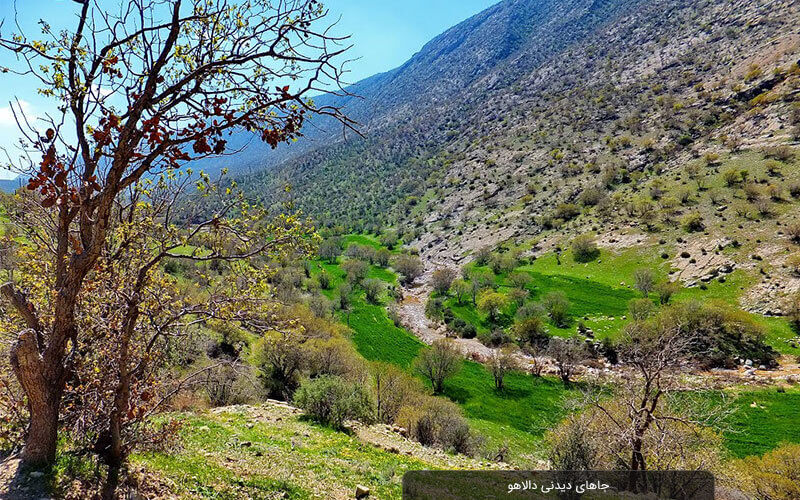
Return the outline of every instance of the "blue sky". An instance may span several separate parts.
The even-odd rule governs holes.
[[[350,72],[345,78],[351,83],[398,66],[419,50],[425,43],[448,28],[494,4],[498,0],[326,0],[325,4],[330,10],[331,21],[341,17],[337,33],[352,35],[353,48],[348,57],[359,59],[349,65]],[[0,20],[4,20],[2,34],[7,37],[13,30],[16,3],[17,19],[30,36],[38,33],[37,21],[43,18],[55,28],[69,25],[80,6],[72,0],[0,0]],[[0,147],[15,143],[16,129],[7,103],[18,98],[33,116],[46,112],[50,103],[36,94],[35,82],[8,74],[0,74]],[[14,57],[0,50],[0,66],[13,65]],[[100,0],[111,5],[118,5],[119,0]],[[9,177],[8,173],[0,168],[0,178]],[[6,159],[0,156],[0,165]]]

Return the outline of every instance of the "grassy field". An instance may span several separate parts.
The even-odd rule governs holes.
[[[418,458],[390,452],[360,441],[357,437],[308,422],[291,413],[274,414],[265,411],[266,415],[231,412],[196,415],[185,414],[175,415],[182,423],[179,448],[168,452],[139,453],[132,457],[132,462],[154,472],[162,486],[182,498],[230,499],[257,498],[319,499],[352,497],[357,484],[369,486],[373,498],[401,498],[401,477],[408,470],[444,468],[445,463],[424,461]]]
[[[462,370],[445,384],[444,395],[459,404],[475,429],[485,435],[489,449],[509,443],[515,457],[537,455],[542,434],[564,416],[563,402],[573,392],[554,379],[544,378],[539,379],[523,374],[510,375],[506,380],[507,388],[502,394],[494,389],[493,380],[487,369],[478,363],[465,362]],[[570,298],[573,324],[569,329],[550,328],[554,335],[568,335],[574,332],[574,323],[581,319],[600,336],[616,334],[625,322],[622,318],[626,313],[628,300],[641,295],[629,286],[634,270],[647,264],[647,254],[637,248],[616,254],[604,250],[597,262],[576,264],[568,252],[561,257],[561,266],[552,254],[519,268],[531,274],[531,301],[553,290],[561,290]],[[773,391],[743,392],[735,402],[736,410],[730,421],[731,432],[725,433],[726,445],[734,455],[760,454],[773,448],[781,441],[800,442],[799,392],[780,393]],[[353,304],[349,319],[357,349],[368,359],[386,361],[408,368],[423,345],[415,336],[391,322],[383,305],[367,305],[362,291],[356,290],[351,298]],[[707,290],[689,289],[679,293],[674,300],[687,300],[698,298],[731,299],[746,277],[735,274],[724,283],[710,283]],[[460,307],[451,297],[448,301],[458,316],[483,328],[488,328],[487,319],[466,300]],[[336,265],[314,262],[315,273],[324,268],[333,278],[334,289],[324,292],[331,298],[344,279],[344,272]],[[781,335],[793,335],[785,321],[777,318],[761,318],[772,332],[783,332],[771,338],[774,343],[780,342]],[[396,286],[396,277],[391,271],[373,266],[369,275]],[[650,262],[665,278],[669,267],[657,257]],[[496,276],[502,292],[507,286],[507,275]],[[348,321],[346,315],[339,312],[342,322]],[[506,311],[507,321],[514,312]],[[755,401],[762,401],[754,407],[749,406]]]
[[[444,395],[460,405],[473,426],[485,436],[488,448],[498,448],[505,444],[511,445],[517,454],[529,454],[534,452],[544,431],[563,416],[563,400],[569,393],[560,382],[547,378],[538,379],[522,374],[509,375],[506,388],[502,393],[495,390],[492,376],[483,365],[472,362],[465,362],[462,370],[445,384]],[[375,305],[366,303],[363,291],[356,289],[351,296],[352,307],[349,313],[338,311],[339,318],[344,323],[348,323],[353,332],[352,339],[357,349],[366,359],[390,362],[411,370],[413,361],[425,345],[404,328],[397,327],[388,316],[385,306],[389,299],[385,296],[383,305]],[[345,278],[345,273],[336,265],[314,260],[311,270],[315,275],[324,269],[332,278],[332,288],[323,292],[331,299]],[[396,275],[388,270],[372,266],[368,276],[384,280],[390,285],[396,285]]]
[[[734,412],[730,417],[728,423],[730,430],[725,433],[725,444],[733,455],[740,458],[751,455],[760,455],[774,448],[783,442],[800,443],[800,387],[781,393],[774,389],[769,389],[741,392],[733,402]]]
[[[642,295],[632,287],[634,273],[637,269],[646,268],[653,270],[658,280],[666,280],[670,271],[669,261],[661,258],[652,248],[631,248],[619,252],[603,249],[596,260],[588,263],[577,263],[568,249],[558,259],[555,253],[549,253],[514,270],[527,272],[531,277],[528,301],[538,301],[549,292],[558,291],[564,292],[570,302],[570,325],[566,328],[560,328],[552,324],[548,326],[551,335],[568,336],[575,333],[577,321],[581,321],[600,338],[616,336],[627,321],[622,319],[628,312],[628,302]],[[753,283],[755,278],[743,270],[735,270],[722,282],[715,280],[702,287],[682,288],[673,298],[674,302],[693,300],[707,301],[716,300],[736,305],[743,292]],[[485,315],[477,311],[469,299],[462,300],[460,305],[454,297],[446,298],[445,305],[453,310],[455,316],[475,326],[478,331],[485,333],[498,326],[507,327],[511,324],[516,307],[510,304],[495,324],[491,324]],[[770,318],[753,314],[753,318],[765,328],[768,343],[780,352],[788,354],[800,354],[800,349],[791,348],[786,341],[798,335],[783,318]],[[508,272],[495,275],[501,294],[509,290]],[[487,267],[472,266],[477,269],[488,271]],[[650,298],[657,302],[655,295],[651,294]]]

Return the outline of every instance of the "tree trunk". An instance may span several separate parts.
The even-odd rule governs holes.
[[[21,458],[26,464],[39,466],[53,463],[56,455],[58,420],[63,386],[59,370],[46,370],[45,362],[39,352],[36,332],[30,329],[22,332],[10,353],[12,367],[28,399],[28,407],[30,414],[30,421]],[[54,376],[52,380],[46,373]]]

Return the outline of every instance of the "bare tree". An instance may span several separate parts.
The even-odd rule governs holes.
[[[617,383],[614,397],[593,393],[589,394],[587,401],[606,436],[603,440],[607,443],[605,453],[612,456],[611,460],[631,471],[680,467],[702,467],[703,455],[710,459],[715,455],[709,444],[715,440],[714,433],[707,428],[721,425],[728,413],[727,405],[691,397],[691,393],[680,393],[679,366],[692,352],[695,341],[692,335],[681,331],[680,326],[669,322],[634,323],[627,326],[620,350],[621,360],[633,369],[624,383]]]
[[[552,338],[548,345],[546,353],[555,363],[560,377],[564,385],[569,385],[574,374],[580,363],[588,358],[588,353],[584,343],[578,339],[573,337],[568,339]]]
[[[496,390],[503,390],[505,377],[508,373],[520,370],[520,364],[516,355],[518,350],[513,347],[500,348],[493,351],[488,364],[494,380]]]
[[[26,463],[52,463],[55,457],[59,416],[66,383],[71,376],[76,351],[87,346],[79,316],[88,278],[97,271],[112,238],[124,250],[126,233],[115,234],[120,224],[141,221],[139,197],[153,183],[163,183],[168,194],[155,207],[170,213],[177,195],[175,171],[191,161],[227,152],[226,134],[247,128],[272,147],[300,136],[300,127],[309,114],[328,115],[352,125],[336,108],[315,106],[308,95],[338,84],[341,73],[334,60],[347,49],[324,28],[317,28],[326,13],[316,0],[267,1],[179,0],[120,2],[119,9],[109,9],[92,0],[81,1],[74,29],[54,32],[42,22],[42,40],[33,40],[23,33],[0,34],[0,47],[13,52],[21,66],[3,69],[30,77],[56,103],[58,111],[33,124],[18,105],[13,108],[22,134],[19,157],[14,159],[14,169],[30,178],[27,188],[36,193],[39,221],[20,220],[37,252],[47,257],[50,275],[46,283],[51,300],[38,300],[23,282],[3,283],[2,294],[22,323],[11,356],[13,370],[27,397],[30,421],[22,457]],[[155,219],[162,230],[160,242],[137,271],[126,275],[129,288],[119,325],[117,402],[109,419],[112,436],[127,412],[130,375],[134,369],[128,359],[133,333],[142,320],[140,286],[164,257],[186,258],[175,250],[185,242],[208,233],[203,245],[212,245],[210,252],[190,255],[196,260],[243,259],[285,244],[283,237],[257,237],[229,219],[232,204],[215,214],[183,228]],[[203,176],[199,187],[208,192],[217,189]],[[105,255],[112,262],[124,257],[124,251]],[[116,465],[122,455],[113,449],[108,458]],[[275,230],[281,227],[269,224],[263,229]],[[296,221],[286,220],[287,227],[296,226]]]
[[[455,374],[460,368],[462,360],[461,354],[454,345],[452,340],[446,339],[440,339],[435,341],[429,349],[426,349],[421,352],[415,363],[415,367],[417,371],[431,382],[434,393],[441,393],[445,380]]]

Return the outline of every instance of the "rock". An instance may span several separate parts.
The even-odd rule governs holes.
[[[749,359],[748,358],[745,362],[745,365],[749,367],[753,366],[753,361]]]
[[[355,497],[356,499],[360,499],[368,497],[370,493],[370,489],[362,485],[357,485],[356,488],[355,493]]]
[[[761,370],[766,370],[766,366],[764,365],[759,365],[758,369]]]

